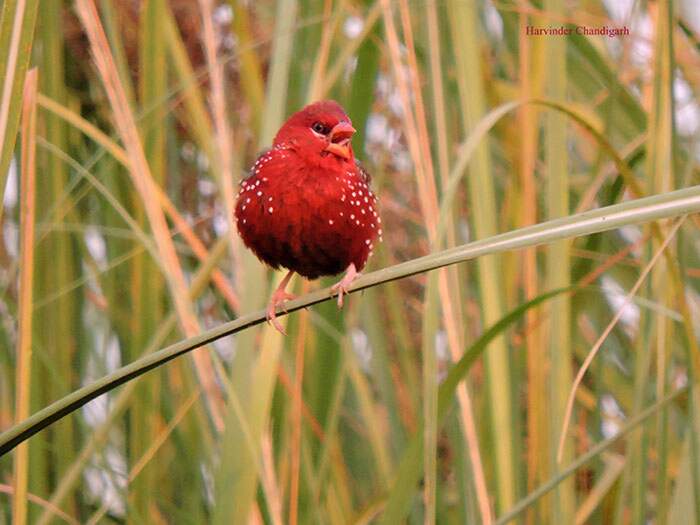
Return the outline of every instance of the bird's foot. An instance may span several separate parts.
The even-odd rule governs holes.
[[[288,293],[283,290],[276,290],[273,294],[268,304],[266,315],[267,321],[277,330],[284,335],[287,335],[284,329],[277,319],[276,312],[277,307],[281,305],[286,313],[285,301],[296,299],[295,295]]]
[[[357,272],[355,265],[352,262],[348,267],[344,276],[339,282],[332,286],[333,291],[338,293],[338,298],[337,303],[339,308],[343,308],[343,295],[348,293],[348,289],[354,280],[361,276],[361,273]]]
[[[276,310],[278,306],[282,306],[283,310],[287,312],[285,305],[285,301],[296,299],[295,295],[284,291],[293,274],[291,270],[283,279],[277,289],[273,293],[268,304],[266,312],[266,318],[268,323],[272,324],[272,326],[282,334],[287,335],[282,325],[277,321]]]

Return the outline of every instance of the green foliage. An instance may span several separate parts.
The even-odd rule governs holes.
[[[700,114],[697,42],[683,2],[635,3],[625,19],[607,13],[608,2],[449,2],[280,0],[267,2],[182,0],[46,2],[4,1],[0,21],[0,185],[3,189],[17,137],[25,69],[37,66],[40,89],[36,127],[37,195],[31,375],[20,375],[17,356],[18,262],[12,239],[24,193],[2,211],[4,242],[0,251],[0,478],[0,524],[12,520],[13,471],[28,471],[28,522],[133,523],[511,523],[602,523],[700,521],[700,451],[697,391],[700,252],[697,133],[682,111]],[[287,338],[266,326],[261,309],[280,276],[264,268],[229,229],[236,182],[288,115],[309,100],[333,97],[344,105],[358,130],[352,146],[370,172],[380,200],[384,240],[340,312],[326,285],[293,280],[299,298],[288,303]],[[628,27],[630,36],[531,36],[526,27]],[[576,394],[570,428],[561,428],[574,375],[607,326],[609,332]],[[31,394],[31,418],[16,421],[17,387]],[[615,326],[608,326],[635,285],[640,288]],[[666,247],[671,218],[684,221]],[[647,17],[654,32],[642,33],[635,21]],[[562,431],[566,437],[562,463],[555,454]],[[10,452],[22,441],[29,447],[27,457]]]

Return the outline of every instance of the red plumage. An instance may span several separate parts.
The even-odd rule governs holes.
[[[242,181],[235,211],[238,230],[245,244],[264,262],[274,268],[284,267],[291,270],[273,296],[268,309],[268,317],[281,330],[274,317],[276,306],[289,296],[283,289],[294,272],[313,280],[324,275],[336,275],[347,269],[348,275],[336,286],[339,290],[339,305],[342,306],[342,295],[360,270],[364,267],[377,239],[381,234],[381,220],[378,214],[375,197],[370,189],[370,177],[355,160],[350,141],[354,132],[350,120],[341,106],[334,101],[322,101],[307,106],[290,117],[279,130],[270,149],[259,156],[249,175]]]

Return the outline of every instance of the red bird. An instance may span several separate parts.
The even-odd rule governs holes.
[[[259,156],[249,174],[242,182],[236,205],[235,214],[238,230],[244,242],[263,262],[276,269],[282,267],[289,270],[272,296],[267,307],[267,318],[279,332],[285,333],[276,318],[276,307],[295,297],[284,290],[295,272],[310,279],[345,272],[345,276],[332,288],[338,292],[338,307],[343,306],[343,295],[365,265],[372,252],[376,238],[381,238],[381,221],[376,208],[376,199],[369,186],[370,176],[354,158],[351,142],[355,130],[342,107],[335,101],[321,101],[309,105],[291,116],[278,131],[271,148]]]

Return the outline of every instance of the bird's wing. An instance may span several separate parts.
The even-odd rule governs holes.
[[[371,176],[368,171],[364,168],[361,162],[357,159],[355,159],[355,163],[360,174],[364,181],[368,184],[371,182]]]

